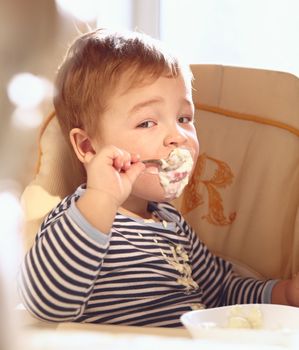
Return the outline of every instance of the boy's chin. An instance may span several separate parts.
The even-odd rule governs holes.
[[[173,200],[174,200],[180,196],[180,194],[174,193],[166,193],[164,189],[163,189],[161,185],[160,188],[155,190],[149,191],[145,187],[142,191],[134,190],[136,191],[133,190],[132,194],[137,197],[151,202],[169,202]]]
[[[156,176],[144,174],[138,178],[133,186],[132,195],[147,201],[158,202],[168,202],[180,197],[181,194],[185,186],[178,183],[171,186],[164,188],[161,184],[158,176]]]
[[[164,193],[160,194],[154,193],[140,193],[140,191],[134,192],[133,190],[133,195],[138,198],[142,199],[149,202],[163,202],[171,200],[167,198]]]

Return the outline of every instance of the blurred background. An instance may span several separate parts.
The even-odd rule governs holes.
[[[190,63],[211,63],[259,68],[283,71],[299,76],[299,47],[298,43],[299,23],[299,0],[294,0],[0,0],[0,151],[0,284],[10,286],[7,281],[15,277],[19,253],[18,236],[22,223],[22,214],[19,199],[24,188],[34,176],[34,167],[37,157],[37,142],[39,129],[42,122],[52,110],[53,82],[57,68],[62,60],[66,50],[75,37],[91,28],[106,27],[113,29],[126,29],[142,31],[164,41],[176,50]]]

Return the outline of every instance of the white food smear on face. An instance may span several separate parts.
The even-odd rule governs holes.
[[[190,174],[192,170],[193,166],[193,160],[190,152],[188,149],[180,148],[175,148],[170,154],[166,160],[162,160],[162,164],[161,168],[158,173],[161,185],[164,189],[166,197],[172,199],[176,198],[180,196],[183,190],[188,183]],[[166,170],[170,165],[175,170]],[[178,166],[176,169],[176,165]]]
[[[250,309],[245,311],[242,307],[238,306],[233,307],[228,317],[227,329],[228,328],[241,328],[258,329],[262,328],[263,324],[263,320],[262,313],[259,307],[253,305]]]

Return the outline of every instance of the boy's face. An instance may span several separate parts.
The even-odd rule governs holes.
[[[107,145],[113,145],[132,153],[139,154],[141,160],[157,158],[166,158],[173,149],[179,147],[189,148],[195,165],[199,150],[199,145],[194,124],[194,108],[192,100],[191,85],[190,81],[185,81],[182,76],[175,78],[160,77],[155,81],[126,91],[120,88],[115,93],[110,101],[109,107],[103,116],[101,116],[99,137],[96,141],[96,151]],[[160,183],[159,176],[145,171],[138,178],[134,184],[131,199],[136,198],[154,201],[165,201],[173,198],[166,198],[163,188]]]

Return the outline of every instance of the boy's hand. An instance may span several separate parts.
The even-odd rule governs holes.
[[[145,167],[143,163],[139,161],[139,157],[122,150],[113,146],[104,147],[98,154],[87,153],[84,159],[84,163],[87,173],[87,188],[84,194],[80,197],[76,203],[77,208],[89,223],[103,233],[109,234],[117,211],[118,209],[128,197],[132,191],[132,187],[136,179]]]
[[[290,282],[286,284],[286,290],[285,288],[286,298],[288,305],[295,306],[299,307],[299,273],[297,273],[292,279],[287,282]]]
[[[277,284],[273,287],[272,294],[272,303],[275,304],[281,304],[299,307],[299,273],[297,273],[292,279],[280,281],[276,283]]]
[[[84,163],[87,174],[87,190],[96,190],[103,193],[103,195],[111,196],[111,199],[115,201],[115,204],[118,208],[125,201],[132,191],[132,187],[136,179],[145,167],[143,163],[139,162],[139,156],[129,153],[114,146],[107,146],[98,153],[97,154],[87,153],[84,159]]]

